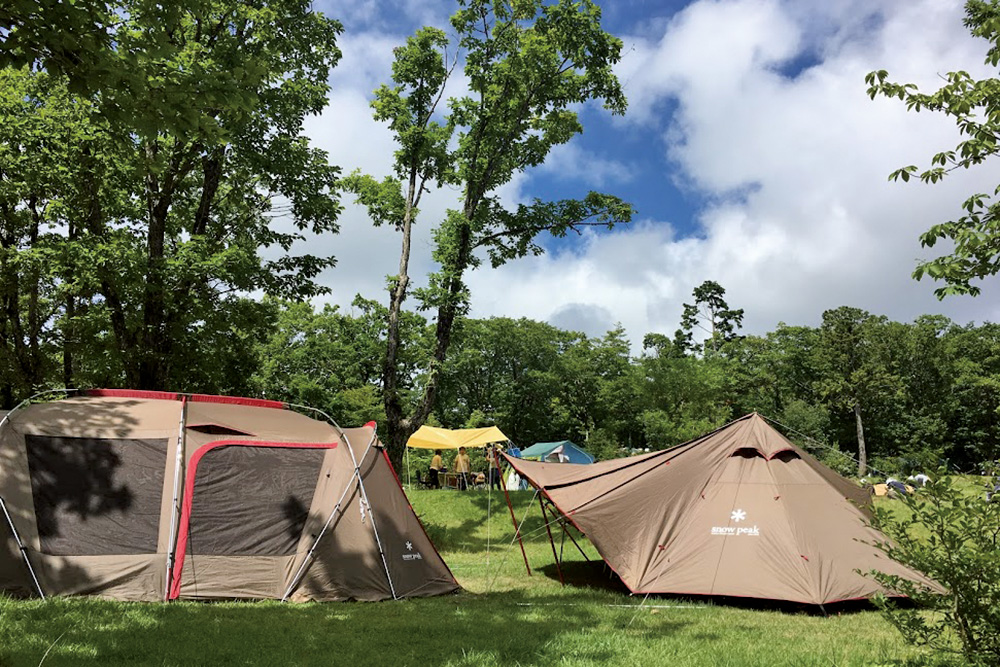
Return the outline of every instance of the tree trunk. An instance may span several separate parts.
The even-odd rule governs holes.
[[[65,315],[62,327],[63,341],[63,387],[68,388],[73,387],[73,378],[74,374],[73,363],[74,328],[76,313],[76,300],[74,294],[68,293],[66,297]],[[71,218],[68,223],[68,240],[71,245],[76,243],[78,235],[76,222]],[[73,270],[68,261],[64,278],[67,285],[71,283]]]
[[[858,477],[864,477],[867,472],[867,456],[864,432],[862,421],[861,411],[859,403],[855,402],[854,407],[858,444]]]
[[[63,339],[63,386],[67,388],[72,388],[74,372],[73,367],[73,344],[74,336],[73,331],[74,321],[76,314],[76,304],[74,295],[71,294],[66,297],[65,316],[62,327]]]
[[[409,280],[408,265],[411,250],[412,218],[415,205],[419,198],[419,189],[415,170],[411,170],[409,181],[406,206],[402,226],[402,241],[398,275],[390,293],[390,301],[387,317],[386,351],[383,361],[382,373],[383,387],[383,403],[386,415],[386,426],[388,437],[387,446],[390,460],[397,470],[401,468],[406,442],[420,424],[415,427],[405,417],[401,398],[399,392],[398,354],[401,342],[400,329],[400,321],[403,304],[406,298]]]

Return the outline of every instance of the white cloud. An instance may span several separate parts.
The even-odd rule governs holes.
[[[954,174],[939,186],[887,183],[887,173],[904,164],[925,165],[932,154],[957,143],[955,128],[945,117],[907,112],[899,100],[868,100],[863,76],[872,69],[888,69],[893,78],[935,89],[943,72],[961,68],[982,74],[983,44],[972,40],[961,23],[961,2],[941,0],[807,3],[772,0],[699,0],[668,20],[654,16],[636,17],[635,37],[624,37],[627,54],[618,72],[631,102],[628,116],[609,125],[623,132],[649,132],[649,148],[675,169],[669,176],[705,198],[698,214],[699,234],[679,237],[682,221],[644,220],[612,232],[585,231],[574,250],[516,261],[499,270],[481,269],[470,274],[474,315],[526,316],[593,333],[620,320],[636,345],[648,331],[673,332],[692,289],[706,279],[722,283],[732,306],[746,308],[746,330],[764,333],[779,322],[817,324],[823,310],[849,304],[905,321],[922,313],[942,312],[961,322],[1000,318],[1000,286],[975,299],[934,300],[932,283],[909,278],[917,258],[933,256],[919,246],[918,235],[933,224],[954,217],[967,193],[994,188],[989,167]],[[335,70],[330,108],[307,126],[310,134],[346,172],[356,167],[378,176],[388,174],[394,149],[388,129],[372,120],[367,100],[375,86],[388,79],[393,50],[406,36],[382,33],[377,25],[370,32],[350,31],[341,41],[345,59]],[[372,228],[362,210],[349,206],[339,235],[310,241],[309,251],[337,254],[340,264],[323,278],[335,290],[329,300],[346,305],[357,292],[383,300],[384,276],[397,272],[399,240],[394,230]],[[621,157],[586,153],[572,143],[555,151],[543,171],[609,188],[638,178],[634,167]],[[449,189],[428,195],[416,233],[410,273],[421,281],[432,268],[429,228],[457,203],[458,193]],[[522,201],[523,174],[503,188],[505,201]],[[440,15],[430,1],[406,4],[409,15]]]
[[[535,170],[540,173],[550,174],[560,179],[579,181],[590,187],[601,187],[630,182],[635,176],[635,169],[630,165],[618,160],[603,158],[585,150],[575,143],[569,143],[555,147],[545,162]]]
[[[933,224],[956,216],[963,198],[973,191],[991,191],[997,182],[988,168],[953,175],[943,184],[928,186],[887,183],[888,172],[907,163],[926,164],[931,154],[958,142],[954,126],[945,117],[907,112],[898,100],[868,100],[863,77],[869,70],[887,68],[895,80],[914,81],[930,90],[940,84],[937,74],[954,69],[977,69],[985,49],[965,34],[960,4],[930,1],[883,4],[881,16],[859,22],[847,2],[832,7],[821,16],[802,14],[802,2],[787,6],[769,0],[706,0],[693,4],[668,23],[663,35],[655,39],[627,38],[635,46],[620,69],[632,104],[627,122],[660,128],[663,150],[685,180],[711,200],[700,215],[701,236],[677,239],[669,228],[650,220],[618,234],[589,235],[579,252],[512,264],[493,274],[475,276],[477,313],[499,312],[565,320],[566,304],[606,309],[626,325],[635,344],[646,331],[672,332],[693,287],[708,278],[722,283],[732,306],[746,308],[746,328],[754,333],[772,329],[778,321],[817,324],[823,310],[850,304],[906,321],[924,312],[943,312],[960,321],[996,319],[1000,311],[996,285],[979,299],[933,299],[933,284],[910,279],[917,258],[933,256],[919,246],[918,235]],[[793,78],[781,73],[782,67],[808,49],[820,60]],[[674,100],[678,110],[665,124],[658,114],[665,100]],[[805,44],[803,34],[819,40]]]

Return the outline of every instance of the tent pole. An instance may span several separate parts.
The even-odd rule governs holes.
[[[0,507],[2,509],[15,540],[35,585],[41,599],[45,601],[46,597],[41,587],[29,558],[28,557],[26,548],[23,543],[9,513],[5,502],[0,496]]]
[[[569,532],[565,521],[560,520],[560,524],[566,536],[568,536],[581,554],[590,563],[590,559],[582,549],[570,532]]]
[[[565,535],[565,529],[561,535],[559,554],[559,559],[561,563],[564,551]],[[559,522],[561,526],[561,521],[559,521]]]
[[[518,540],[528,575],[531,576],[532,572],[528,563],[519,525],[518,525],[508,490],[505,483],[503,486],[504,492],[514,528],[515,530],[515,535]]]
[[[394,599],[398,599],[391,577],[378,532],[375,520],[374,515],[371,511],[371,507],[360,470],[360,464],[355,456],[354,451],[346,434],[336,421],[326,413],[316,408],[309,408],[321,415],[333,426],[337,429],[339,436],[345,443],[350,454],[354,464],[363,501],[368,507],[372,522],[372,526],[385,570],[392,595]],[[367,456],[367,448],[364,455]],[[373,436],[373,441],[377,436]]]
[[[550,528],[547,514],[544,505],[543,500],[540,493],[539,497],[539,501],[543,519],[549,539],[561,585],[565,585],[561,568],[554,544],[554,542]]]
[[[186,410],[187,397],[183,396],[182,402],[177,444],[175,458],[175,464],[171,508],[171,516],[168,537],[169,542],[167,552],[166,575],[164,601],[168,600],[173,567],[175,563],[175,554],[177,534],[177,523],[180,510],[179,497],[181,485],[181,471],[183,467],[184,448],[185,444]]]
[[[27,554],[27,549],[22,541],[2,496],[0,496],[0,509],[2,509],[9,527],[30,574],[41,599],[45,601],[46,597],[40,585],[33,567]],[[23,400],[0,419],[0,429],[9,422],[10,416],[37,397],[52,393],[61,393],[66,394],[75,393],[77,389],[51,389],[39,392]]]
[[[486,562],[488,567],[490,560],[491,526],[491,501],[492,497],[493,467],[495,461],[497,464],[497,475],[500,476],[500,472],[498,463],[496,459],[497,453],[495,450],[495,443],[490,443],[490,456],[493,458],[488,458],[487,463],[488,504],[487,525],[487,555]]]
[[[305,571],[313,556],[315,550],[327,531],[340,510],[344,500],[351,489],[351,485],[359,472],[357,467],[347,483],[343,492],[320,532],[314,540],[281,600],[285,602],[297,586],[304,575]],[[362,460],[366,457],[375,440],[375,435],[373,431],[373,437],[369,442],[363,455]]]
[[[407,488],[412,490],[411,476],[411,472],[410,455],[409,447],[405,447],[406,455],[407,477]]]
[[[376,541],[386,574],[392,596],[394,600],[398,599],[388,566],[384,551],[378,531],[374,513],[367,494],[360,469],[360,464],[356,458],[353,449],[345,433],[338,427],[342,437],[347,445],[347,447],[355,466],[355,472],[363,501],[368,508],[369,516]],[[365,453],[367,456],[367,449]]]

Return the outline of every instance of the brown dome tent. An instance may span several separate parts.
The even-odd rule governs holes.
[[[375,600],[443,594],[459,589],[457,582],[433,546],[409,504],[371,424],[350,430],[306,416],[277,401],[125,390],[94,390],[11,411],[0,427],[0,591],[19,595],[91,594],[126,600],[269,598],[288,600]]]
[[[586,535],[632,593],[734,596],[818,604],[866,598],[883,590],[875,581],[858,573],[877,569],[937,587],[921,575],[890,560],[870,543],[886,539],[867,525],[869,496],[863,489],[836,474],[780,434],[755,412],[693,441],[662,451],[583,466],[526,461],[508,457],[506,461],[551,501],[560,513]]]

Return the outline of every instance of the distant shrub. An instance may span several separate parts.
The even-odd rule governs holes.
[[[822,448],[813,448],[813,453],[821,463],[834,470],[839,474],[846,477],[850,477],[856,475],[857,471],[857,464],[851,455],[839,449],[831,447],[826,447]],[[806,448],[809,448],[810,443],[806,443]]]

